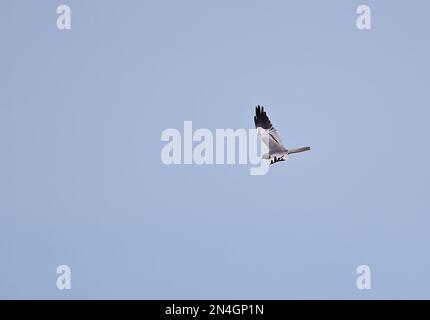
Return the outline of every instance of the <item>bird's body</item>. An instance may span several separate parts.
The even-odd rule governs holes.
[[[258,105],[256,108],[256,114],[254,117],[255,126],[258,134],[263,142],[268,148],[269,152],[263,155],[262,158],[268,160],[273,164],[280,161],[286,161],[289,154],[302,152],[310,150],[310,147],[305,147],[289,149],[285,148],[281,139],[277,131],[272,125],[263,107]]]

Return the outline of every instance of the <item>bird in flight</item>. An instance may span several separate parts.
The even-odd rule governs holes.
[[[285,148],[279,135],[276,130],[272,125],[265,111],[263,106],[256,106],[256,113],[254,117],[255,126],[258,134],[263,142],[268,148],[270,151],[262,156],[263,159],[270,160],[270,164],[274,164],[274,163],[287,160],[289,154],[302,152],[309,151],[310,147],[306,146],[306,147],[287,149]]]

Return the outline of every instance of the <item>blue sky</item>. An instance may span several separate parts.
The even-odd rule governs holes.
[[[430,152],[427,147],[429,134],[429,4],[422,1],[198,1],[18,1],[0,3],[0,71],[0,178],[0,298],[84,298],[154,299],[253,298],[340,298],[430,298],[429,217],[428,189]],[[311,145],[312,151],[273,166],[266,176],[250,176],[246,165],[164,165],[160,159],[162,130],[183,127],[183,120],[192,120],[194,128],[253,128],[254,106],[263,105],[288,146]],[[56,6],[65,3],[72,8],[72,30],[60,31],[56,28]],[[72,290],[62,292],[56,288],[56,268],[63,263],[72,268]],[[372,30],[357,31],[355,9],[362,3],[372,8]],[[372,290],[356,290],[356,268],[365,263],[372,269]]]

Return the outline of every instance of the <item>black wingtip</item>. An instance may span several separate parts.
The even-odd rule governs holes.
[[[256,114],[257,116],[264,113],[264,107],[259,105],[258,104],[255,108]]]
[[[265,129],[271,129],[272,127],[272,125],[265,111],[263,106],[259,105],[258,104],[255,108],[255,115],[254,120],[256,128],[257,127],[261,127]]]
[[[278,162],[284,161],[286,160],[282,157],[274,157],[271,161],[270,165],[271,163],[271,165]]]
[[[255,126],[257,126],[258,118],[259,118],[261,114],[260,105],[257,105],[255,108],[255,113],[254,120]]]

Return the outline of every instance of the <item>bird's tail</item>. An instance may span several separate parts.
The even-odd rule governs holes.
[[[288,154],[297,153],[308,151],[311,149],[311,148],[307,146],[305,147],[298,148],[288,149]]]

